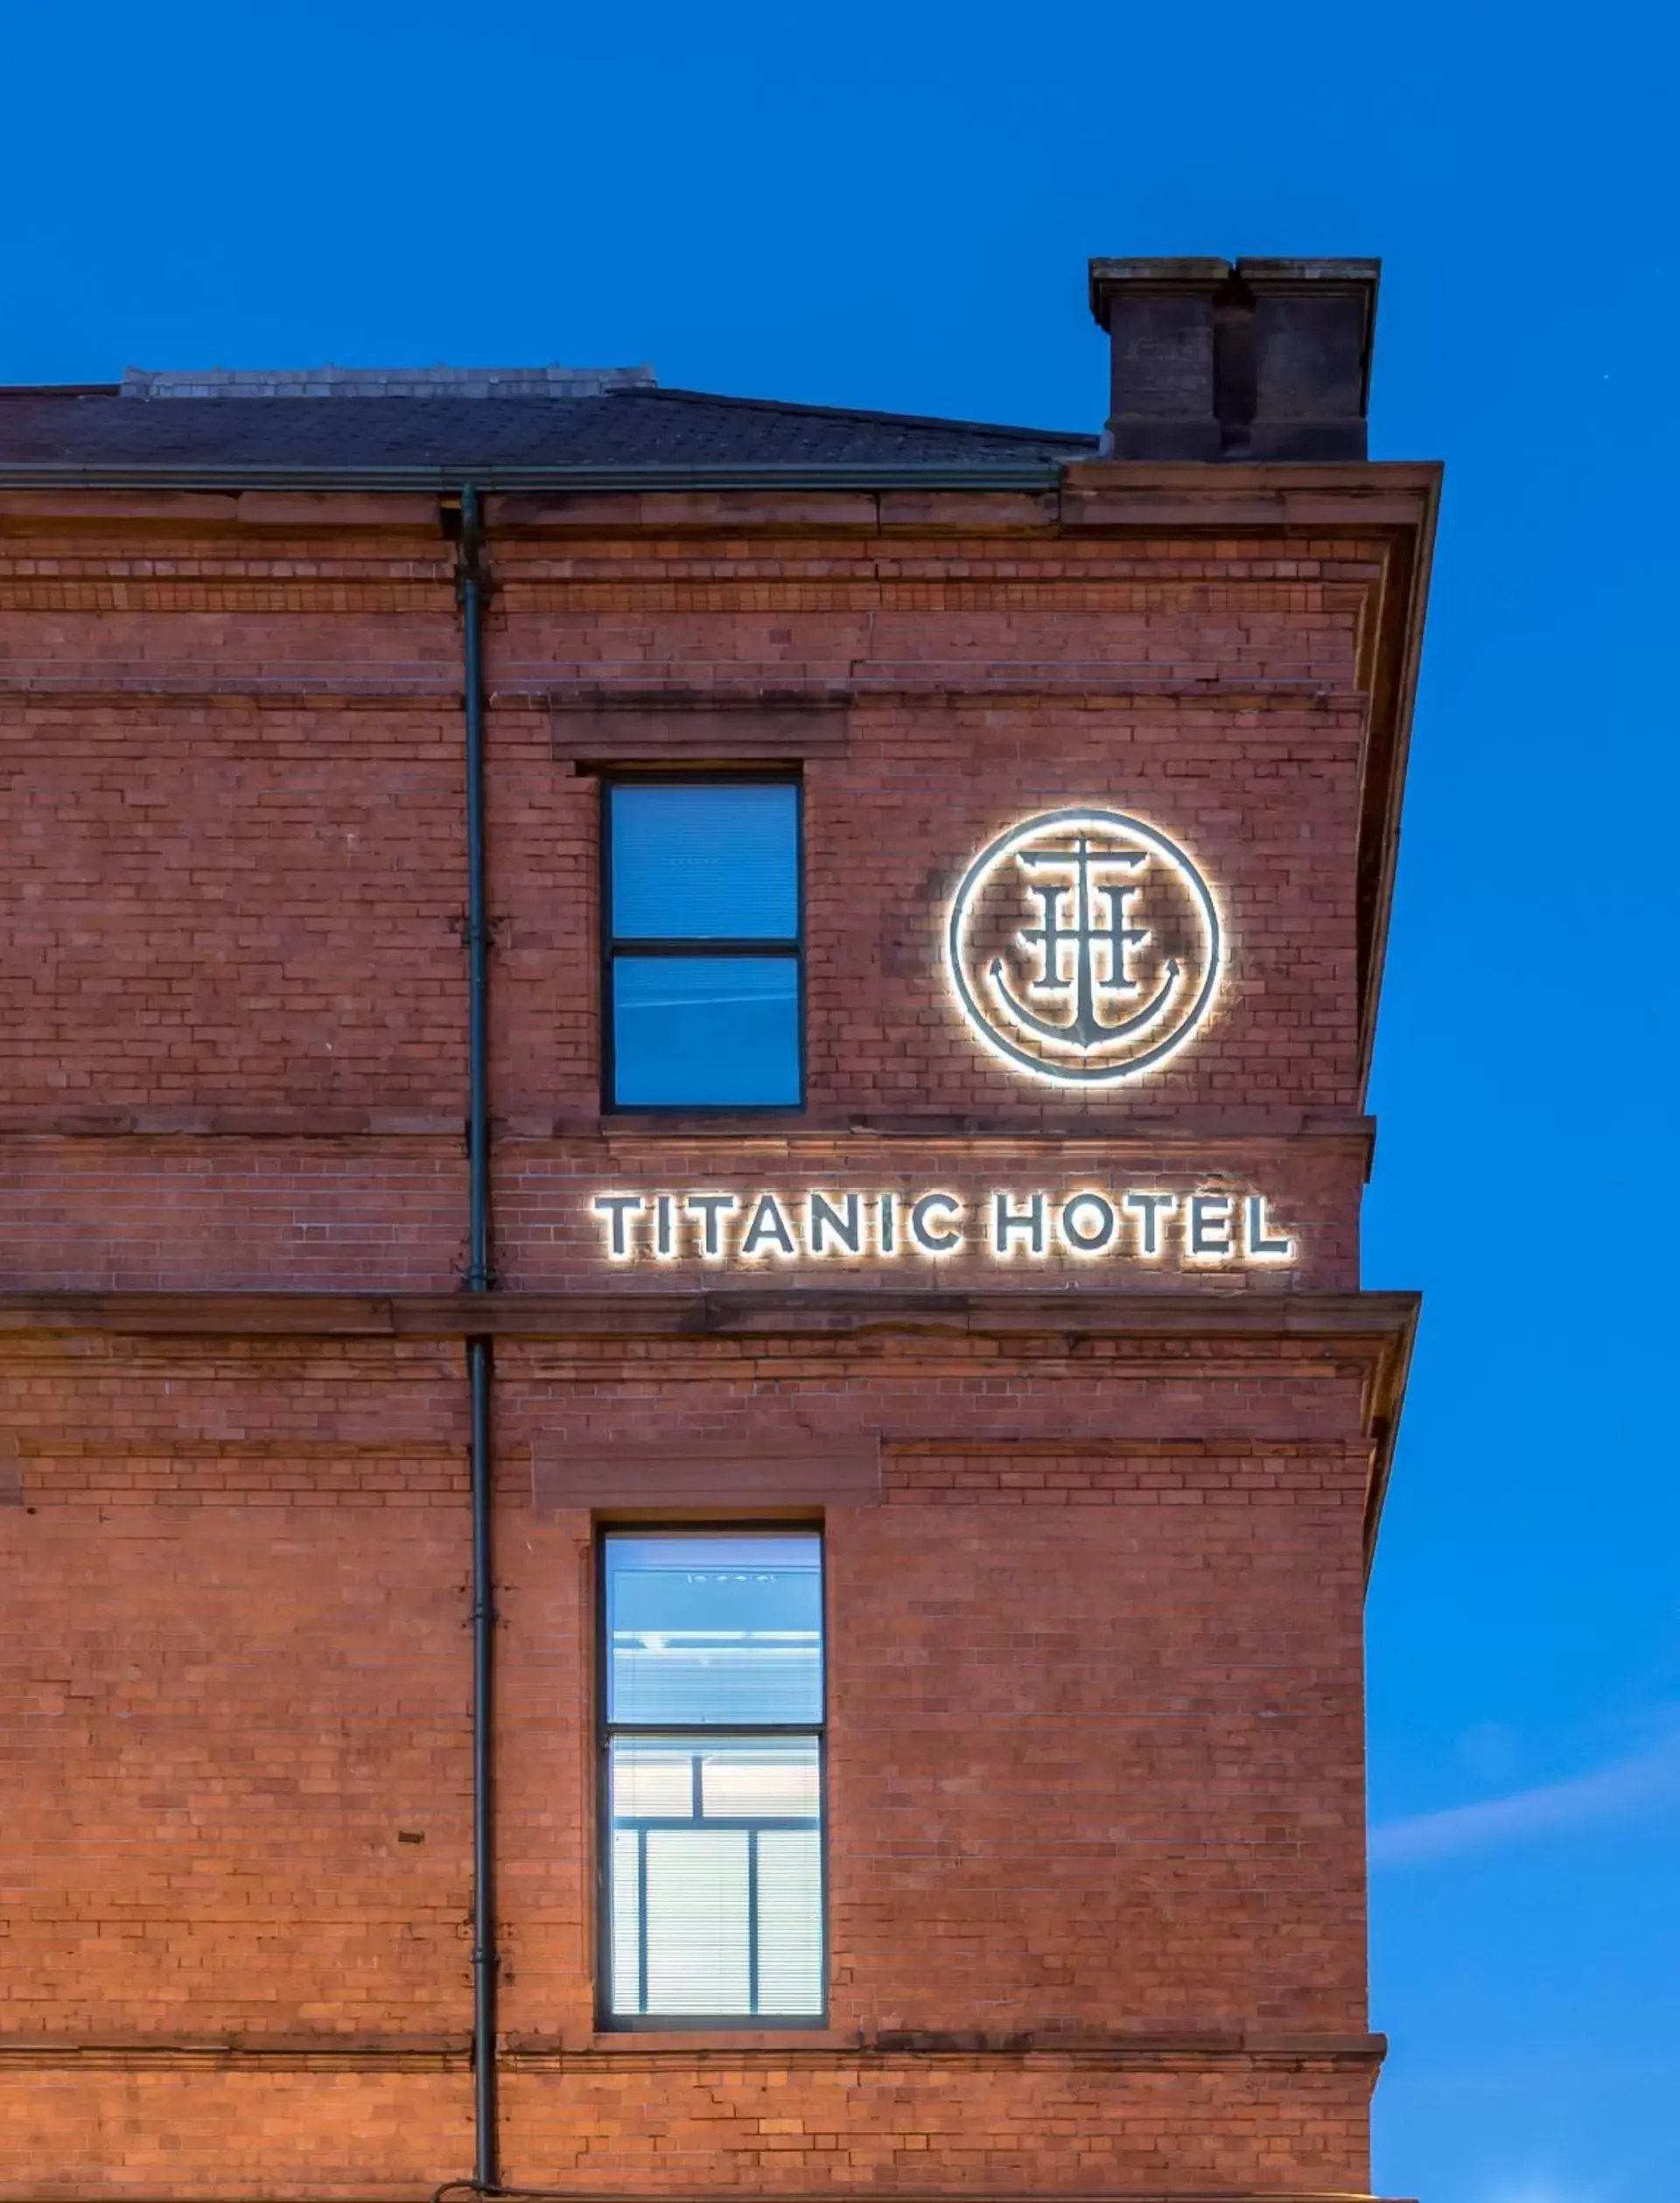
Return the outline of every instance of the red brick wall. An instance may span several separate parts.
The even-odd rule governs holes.
[[[983,2197],[999,2192],[1349,2195],[1365,2187],[1368,2075],[1348,2063],[1286,2053],[1223,2058],[1166,2053],[1076,2060],[739,2052],[706,2066],[644,2051],[611,2058],[509,2059],[504,2079],[508,2184],[544,2184],[584,2194],[911,2193]],[[267,2203],[293,2203],[300,2196],[401,2203],[426,2195],[437,2168],[471,2165],[471,2085],[461,2062],[410,2056],[375,2074],[321,2060],[245,2072],[229,2057],[144,2073],[94,2053],[67,2074],[61,2065],[0,2071],[0,2108],[10,2161],[32,2170],[6,2193],[63,2203],[97,2194],[218,2203],[231,2192]]]
[[[495,904],[513,922],[499,986],[504,1108],[545,1117],[597,1106],[592,962],[575,957],[575,908],[593,909],[596,784],[554,765],[547,718],[510,708],[570,675],[601,682],[850,683],[858,689],[845,755],[806,766],[812,1108],[893,1114],[910,1108],[971,1112],[1025,1129],[1076,1114],[1105,1130],[1142,1115],[1270,1110],[1292,1131],[1301,1112],[1356,1111],[1352,850],[1363,711],[1354,671],[1362,592],[1373,573],[1371,546],[1344,541],[1290,544],[1286,558],[1252,544],[985,540],[885,546],[866,537],[776,545],[651,539],[632,543],[512,538],[500,542],[492,677],[501,702]],[[1012,820],[1073,800],[1110,802],[1156,818],[1195,854],[1227,902],[1234,960],[1214,1027],[1144,1090],[1085,1103],[1020,1081],[975,1048],[948,1005],[939,956],[943,908],[968,859]]]
[[[497,1230],[510,1283],[575,1283],[594,1237],[576,1196],[620,1154],[542,1142],[593,1127],[600,1095],[594,946],[598,783],[556,757],[542,696],[562,678],[858,682],[846,752],[807,765],[810,1122],[931,1115],[1026,1136],[1197,1138],[1180,1176],[1265,1190],[1303,1239],[1301,1263],[1251,1276],[1260,1290],[1354,1283],[1358,1167],[1353,846],[1364,704],[1354,684],[1361,593],[1374,570],[1368,544],[1027,540],[881,544],[864,536],[755,545],[751,538],[496,542],[490,765],[495,1111],[527,1143],[502,1181]],[[0,885],[10,955],[0,972],[0,1174],[24,1224],[0,1251],[9,1283],[46,1285],[357,1284],[373,1263],[394,1283],[447,1285],[458,1262],[457,1144],[464,1084],[459,919],[465,899],[455,631],[448,562],[405,507],[389,535],[324,542],[265,531],[1,541],[0,647],[15,675],[0,771],[0,833],[15,856]],[[1153,815],[1194,851],[1227,905],[1230,964],[1208,1028],[1148,1086],[1094,1099],[1019,1081],[974,1044],[951,1006],[941,964],[942,910],[967,858],[1012,819],[1079,795]],[[1267,1144],[1311,1128],[1343,1136],[1334,1159]],[[116,1151],[62,1143],[108,1128],[128,1136]]]
[[[8,1015],[0,1032],[0,1062],[7,1108],[206,1109],[376,1106],[390,1111],[453,1106],[462,1074],[457,919],[464,900],[457,801],[458,717],[447,711],[257,710],[225,698],[212,707],[34,708],[24,717],[6,751]]]
[[[464,1964],[458,1941],[469,1772],[463,1727],[467,1655],[459,1619],[465,1437],[454,1360],[439,1351],[351,1352],[319,1347],[13,1353],[8,1371],[8,1417],[22,1468],[25,1507],[0,1510],[8,1556],[6,1624],[20,1681],[10,1743],[8,2031],[108,2042],[152,2034],[205,2040],[246,2034],[434,2033],[457,2025]]]
[[[727,1378],[739,1350],[671,1352],[639,1383],[612,1353],[572,1357],[566,1377],[522,1382],[526,1366],[560,1367],[550,1350],[504,1357],[504,1454],[655,1441],[673,1447],[749,1430],[762,1441],[879,1432],[886,1444],[884,1504],[830,1511],[832,2025],[841,2032],[1073,2038],[1201,2028],[1356,2031],[1364,2026],[1360,1513],[1369,1468],[1352,1382],[1285,1378],[1274,1362],[1230,1361],[1198,1387],[1112,1373],[1088,1354],[1074,1391],[1063,1355],[903,1347],[867,1353],[816,1347],[759,1356],[750,1383]],[[515,1731],[504,1799],[513,1857],[534,1861],[570,1800],[567,1852],[587,1855],[589,1819],[573,1742],[549,1711],[557,1683],[587,1670],[587,1517],[542,1517],[508,1543],[504,1614],[534,1662],[507,1682]],[[547,1933],[525,1926],[506,2019],[513,2032],[573,2039],[590,2025],[582,1885]],[[1159,1452],[1194,1422],[1210,1453]]]
[[[1093,1342],[1053,1315],[1040,1339],[731,1341],[557,1338],[497,1350],[505,2177],[578,2190],[1359,2189],[1366,2179],[1360,1640],[1361,1527],[1372,1459],[1369,1367],[1321,1343]],[[1264,1191],[1301,1259],[1270,1270],[956,1262],[878,1276],[794,1264],[770,1285],[1116,1288],[1196,1297],[1350,1290],[1367,1148],[1355,1047],[1354,866],[1373,546],[1351,535],[1069,537],[1011,503],[988,534],[869,533],[841,500],[793,534],[736,524],[668,533],[493,509],[490,753],[497,1258],[506,1289],[602,1296],[718,1286],[695,1262],[609,1271],[584,1201],[603,1186],[1047,1186],[1151,1185]],[[22,1506],[0,1507],[8,1676],[3,1926],[11,1991],[0,2023],[0,2197],[416,2199],[471,2164],[469,1724],[464,1388],[458,1346],[39,1337],[0,1336]],[[0,1290],[451,1291],[466,1226],[458,643],[449,553],[425,500],[368,500],[335,533],[327,505],[207,499],[97,524],[67,502],[45,528],[0,508]],[[591,1521],[533,1507],[534,1450],[879,1437],[881,1503],[830,1511],[833,2012],[828,2031],[785,2041],[598,2039],[592,2027]],[[599,1123],[594,925],[598,783],[564,756],[546,698],[566,684],[839,682],[857,687],[846,748],[807,765],[811,1113],[745,1137]],[[1013,817],[1085,798],[1154,815],[1218,880],[1234,942],[1228,985],[1207,1032],[1149,1088],[1088,1102],[1017,1082],[971,1044],[944,996],[939,917],[962,864]]]
[[[1363,2031],[1359,1516],[1368,1467],[1355,1374],[1318,1354],[1249,1350],[1186,1378],[1086,1354],[1074,1390],[1065,1348],[920,1346],[678,1349],[639,1369],[614,1346],[504,1349],[500,1397],[503,2022],[517,2062],[503,2123],[512,2176],[564,2186],[1017,2185],[1259,2184],[1275,2157],[1296,2182],[1356,2186],[1368,2062],[1345,2047]],[[24,1506],[0,1511],[20,1696],[5,1754],[24,1810],[10,1821],[10,2041],[104,2045],[103,2064],[0,2066],[0,2091],[72,2170],[57,2188],[25,2158],[0,2193],[80,2194],[408,2194],[458,2170],[470,1884],[461,1392],[452,1356],[431,1348],[178,1346],[14,1353],[12,1400]],[[530,1448],[756,1433],[878,1431],[887,1445],[882,1503],[830,1512],[832,2006],[827,2047],[707,2057],[676,2038],[654,2059],[592,2029],[589,1518],[531,1511]]]
[[[1074,1116],[1101,1127],[1133,1116],[1261,1110],[1353,1114],[1357,1108],[1352,867],[1360,717],[1354,707],[1163,710],[1160,700],[1102,703],[1050,695],[993,706],[866,703],[854,710],[845,757],[814,757],[805,767],[809,1026],[808,1093],[814,1111],[976,1113],[1026,1130]],[[1212,1021],[1200,1039],[1136,1095],[1086,1101],[1022,1081],[975,1046],[951,1004],[942,964],[945,909],[969,859],[1016,820],[1076,800],[1109,803],[1162,822],[1218,885],[1228,918],[1232,959]],[[548,1118],[598,1106],[592,936],[578,955],[578,915],[594,919],[598,783],[555,764],[544,721],[509,712],[498,728],[498,786],[508,814],[491,892],[510,937],[499,1004],[503,1108]]]
[[[466,1172],[459,1128],[435,1134],[306,1138],[147,1134],[60,1136],[36,1131],[0,1138],[0,1198],[7,1220],[4,1283],[49,1290],[362,1290],[373,1283],[389,1290],[450,1291],[464,1266]]]

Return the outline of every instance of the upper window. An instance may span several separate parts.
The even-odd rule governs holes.
[[[826,2009],[822,1850],[823,1701],[822,1542],[815,1532],[621,1532],[604,1538],[604,2017],[610,2025],[818,2021]]]
[[[798,1107],[802,1101],[800,849],[800,790],[792,780],[618,781],[606,789],[606,1099],[619,1108]]]

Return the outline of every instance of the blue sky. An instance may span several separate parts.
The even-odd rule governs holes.
[[[1428,1304],[1370,1614],[1376,2019],[1396,2046],[1378,2098],[1378,2188],[1438,2203],[1646,2203],[1675,2189],[1669,2103],[1680,2102],[1680,1643],[1667,1285],[1672,1274],[1676,532],[1674,28],[1656,4],[1169,8],[948,4],[587,8],[196,4],[141,11],[90,0],[74,10],[13,10],[3,32],[10,210],[0,296],[0,380],[111,379],[125,366],[651,361],[671,385],[1058,426],[1096,426],[1104,412],[1105,351],[1083,301],[1090,253],[1380,254],[1385,263],[1373,413],[1376,456],[1445,458],[1449,471],[1374,1101],[1383,1124],[1367,1222],[1367,1282],[1425,1288]]]

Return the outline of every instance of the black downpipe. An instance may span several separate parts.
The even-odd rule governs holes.
[[[471,1447],[472,1698],[472,1979],[475,2143],[473,2186],[495,2191],[500,2177],[497,2089],[497,1994],[500,1963],[495,1896],[493,1754],[494,1598],[492,1502],[493,1467],[491,1438],[492,1346],[487,1337],[469,1337],[466,1345],[470,1396]],[[491,1265],[488,1087],[488,964],[491,934],[486,906],[482,622],[486,584],[480,493],[469,484],[461,491],[457,580],[464,639],[466,807],[468,900],[465,934],[468,957],[468,1104],[469,1225],[465,1290],[486,1294],[495,1284]]]

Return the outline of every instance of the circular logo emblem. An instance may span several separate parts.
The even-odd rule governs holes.
[[[1040,1078],[1065,1085],[1117,1084],[1158,1066],[1190,1038],[1208,1013],[1218,987],[1223,951],[1218,912],[1208,884],[1187,854],[1158,829],[1119,812],[1081,807],[1040,815],[1011,829],[976,857],[958,887],[949,914],[947,947],[951,980],[963,1012],[983,1041],[1009,1062]]]

